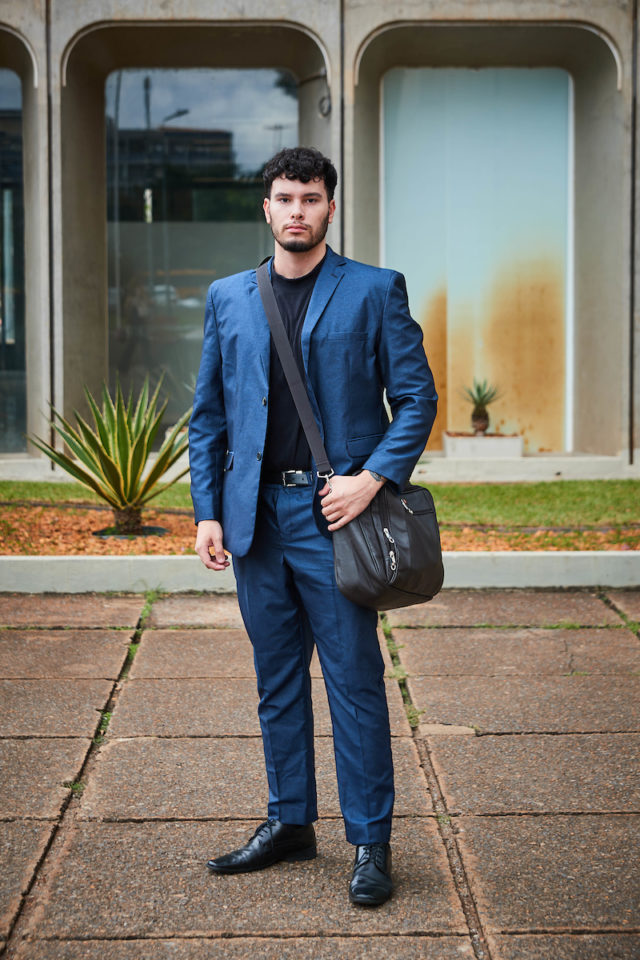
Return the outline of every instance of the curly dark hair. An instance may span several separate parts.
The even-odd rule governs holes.
[[[314,180],[320,180],[324,181],[329,201],[333,198],[338,177],[337,172],[331,161],[315,148],[305,147],[284,148],[266,163],[263,172],[263,178],[266,198],[270,197],[273,180],[283,176],[290,180],[298,180],[304,183]]]

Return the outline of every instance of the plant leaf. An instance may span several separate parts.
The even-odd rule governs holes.
[[[112,506],[117,506],[116,502],[108,490],[104,488],[94,476],[86,472],[73,461],[65,454],[57,451],[44,441],[34,436],[30,436],[30,441],[54,462],[81,483],[96,493]]]

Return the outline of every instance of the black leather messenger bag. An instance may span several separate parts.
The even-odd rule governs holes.
[[[344,526],[333,532],[334,566],[337,585],[346,597],[357,604],[379,610],[397,608],[431,600],[441,589],[444,575],[439,530],[432,496],[428,490],[420,486],[410,485],[397,495],[386,482],[363,512]],[[299,369],[295,360],[271,285],[267,263],[257,269],[258,286],[274,343],[315,462],[318,476],[329,483],[333,474]]]

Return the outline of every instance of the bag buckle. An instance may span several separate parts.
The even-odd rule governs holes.
[[[335,475],[334,470],[330,468],[329,472],[323,473],[317,471],[317,477],[325,481],[329,486],[330,490],[332,489],[330,479]]]

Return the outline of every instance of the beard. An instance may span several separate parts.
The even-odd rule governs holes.
[[[324,219],[315,230],[307,234],[306,238],[296,237],[287,238],[284,226],[278,234],[273,230],[273,224],[271,224],[271,231],[275,241],[286,251],[299,253],[306,252],[312,249],[322,242],[326,235],[329,222],[329,212]]]

